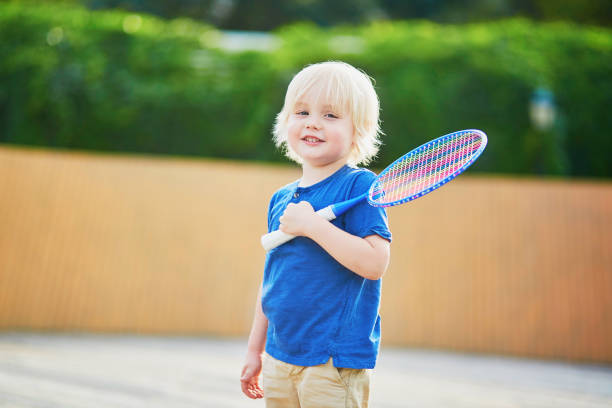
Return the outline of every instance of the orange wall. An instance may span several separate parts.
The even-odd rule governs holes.
[[[265,255],[258,238],[265,231],[267,203],[272,191],[300,176],[295,167],[221,161],[118,155],[103,155],[24,149],[0,146],[0,328],[42,329],[247,335]],[[439,191],[403,206],[388,210],[394,236],[391,265],[383,284],[383,344],[407,345],[612,363],[612,184],[472,176],[466,174]]]

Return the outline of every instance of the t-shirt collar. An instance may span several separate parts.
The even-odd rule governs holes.
[[[345,173],[350,168],[348,164],[346,164],[332,174],[324,179],[316,183],[306,187],[299,187],[299,181],[300,180],[296,181],[296,186],[295,191],[301,192],[305,192],[319,188]]]

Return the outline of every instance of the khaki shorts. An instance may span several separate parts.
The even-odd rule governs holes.
[[[367,408],[369,396],[370,370],[366,369],[335,368],[331,357],[326,364],[306,367],[289,364],[276,359],[265,353],[262,372],[263,376],[264,395],[267,408]]]

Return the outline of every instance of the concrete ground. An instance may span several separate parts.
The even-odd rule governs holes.
[[[0,408],[136,408],[192,408],[264,407],[263,401],[249,400],[241,394],[238,380],[244,356],[246,340],[191,337],[168,337],[91,334],[61,334],[18,332],[0,332]],[[471,407],[553,407],[557,408],[612,407],[612,366],[582,365],[502,357],[470,355],[409,349],[383,348],[372,381],[371,408],[411,407]]]

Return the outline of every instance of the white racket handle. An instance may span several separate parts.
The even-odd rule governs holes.
[[[264,235],[261,238],[261,243],[264,249],[268,251],[281,245],[295,238],[296,236],[282,232],[281,230],[277,230]],[[329,221],[330,221],[336,218],[331,205],[316,212],[316,214]]]

